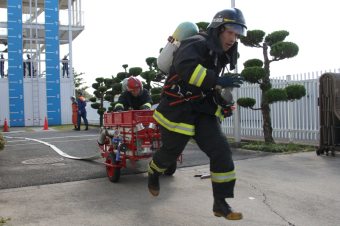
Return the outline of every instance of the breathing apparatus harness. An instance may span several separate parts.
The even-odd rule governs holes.
[[[236,109],[235,108],[233,102],[229,103],[226,103],[221,95],[219,90],[213,90],[205,92],[201,91],[200,93],[193,93],[184,89],[180,84],[181,80],[177,74],[173,76],[168,75],[163,87],[162,96],[170,96],[169,106],[173,106],[179,104],[185,101],[200,101],[208,95],[213,95],[213,99],[215,104],[221,109],[224,117],[230,117],[232,114],[232,110]],[[210,50],[206,57],[205,56],[204,61],[212,57],[214,58],[213,61],[215,66],[217,70],[218,59],[218,54]],[[198,34],[201,35],[207,39],[207,35],[203,33]],[[224,69],[226,66],[225,64],[222,70],[222,76],[224,73]],[[215,73],[218,74],[216,70]]]

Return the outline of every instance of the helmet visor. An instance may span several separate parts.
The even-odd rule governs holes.
[[[236,24],[225,24],[225,28],[227,28],[235,32],[240,35],[245,36],[247,35],[247,29],[244,27],[240,25]]]

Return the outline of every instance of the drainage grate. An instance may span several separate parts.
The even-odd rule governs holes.
[[[47,164],[60,162],[64,160],[63,158],[38,158],[36,159],[32,159],[26,160],[21,163],[25,164]]]

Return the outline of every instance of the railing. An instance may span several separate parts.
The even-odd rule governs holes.
[[[299,100],[291,102],[278,102],[270,105],[271,111],[271,117],[273,132],[273,137],[283,138],[311,140],[319,140],[319,109],[318,105],[319,85],[319,77],[326,72],[332,72],[339,73],[340,69],[334,69],[334,70],[314,72],[310,73],[297,74],[292,76],[282,77],[271,79],[272,87],[275,88],[282,88],[292,84],[299,84],[305,86],[306,90],[306,96]],[[240,107],[241,135],[248,136],[263,136],[263,125],[262,112],[259,110],[253,110]],[[239,90],[239,97],[250,97],[256,99],[256,103],[254,108],[260,108],[261,98],[261,91],[258,85],[251,84],[246,82]],[[234,134],[234,126],[233,117],[225,119],[222,123],[222,128],[226,134]]]

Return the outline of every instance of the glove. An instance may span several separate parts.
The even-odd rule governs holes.
[[[114,110],[116,111],[114,112],[119,112],[125,110],[121,107],[123,106],[117,106]]]
[[[233,74],[231,75],[225,75],[221,77],[218,77],[217,82],[216,80],[216,85],[215,89],[220,89],[230,87],[235,87],[239,88],[241,83],[242,85],[243,83],[244,77],[238,77],[242,75],[238,74]]]
[[[150,110],[150,109],[147,105],[143,105],[145,106],[142,106],[142,110]]]

